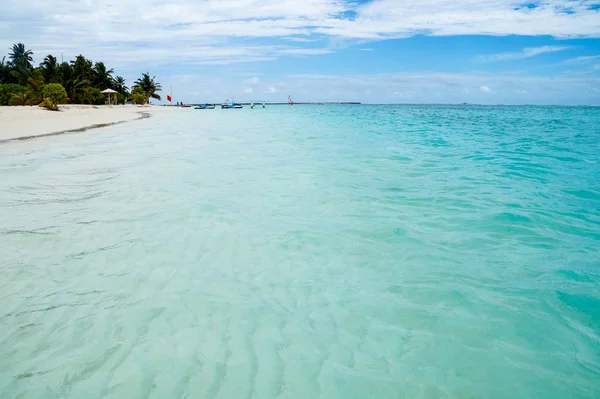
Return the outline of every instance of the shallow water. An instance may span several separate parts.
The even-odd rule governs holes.
[[[600,392],[600,108],[553,107],[345,106],[275,106],[264,109],[198,111],[179,109],[159,112],[150,119],[87,133],[0,144],[0,398],[598,398]]]

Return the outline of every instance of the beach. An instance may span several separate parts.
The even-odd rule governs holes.
[[[61,105],[58,112],[48,110],[35,106],[10,106],[0,107],[0,142],[4,141],[30,138],[84,130],[127,122],[145,117],[160,107],[150,105],[146,106],[129,105],[107,106],[79,105]]]

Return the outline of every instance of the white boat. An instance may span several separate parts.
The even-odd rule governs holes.
[[[231,100],[226,100],[226,103],[223,103],[221,106],[222,109],[240,109],[244,107],[240,104],[236,103]]]
[[[228,104],[222,104],[221,107],[223,109],[240,109],[244,107],[240,104],[234,103],[230,103]]]

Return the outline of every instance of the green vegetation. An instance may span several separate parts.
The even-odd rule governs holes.
[[[131,95],[133,102],[137,104],[145,104],[148,100],[148,96],[140,86],[134,86]]]
[[[141,78],[135,81],[133,88],[135,89],[139,89],[145,94],[146,98],[146,102],[148,102],[150,98],[153,98],[161,101],[161,97],[156,92],[162,90],[161,85],[154,81],[155,77],[150,77],[149,73],[143,73]]]
[[[18,105],[16,104],[10,104],[14,96],[22,96],[27,92],[27,88],[13,83],[9,83],[5,84],[0,84],[0,105]]]
[[[50,83],[45,85],[42,91],[43,97],[43,103],[40,105],[53,110],[58,110],[58,104],[64,102],[67,97],[66,91],[62,85],[58,83]]]
[[[34,67],[34,53],[22,43],[17,43],[11,47],[7,57],[0,58],[0,105],[39,105],[56,110],[59,103],[63,103],[103,105],[107,97],[100,92],[109,88],[117,91],[116,98],[118,104],[125,104],[129,99],[139,104],[147,103],[150,98],[161,99],[157,92],[161,91],[161,86],[149,73],[145,73],[134,83],[134,92],[137,87],[137,98],[130,93],[125,80],[122,76],[114,76],[114,70],[108,67],[102,62],[93,62],[82,55],[78,55],[75,59],[69,62],[60,62],[54,55],[47,55],[38,67]],[[53,98],[46,95],[48,86],[57,97]],[[59,85],[65,93],[59,92]]]

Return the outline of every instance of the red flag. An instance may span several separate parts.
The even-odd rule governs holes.
[[[170,102],[172,101],[172,99],[170,95],[168,93],[167,97],[167,101]]]

